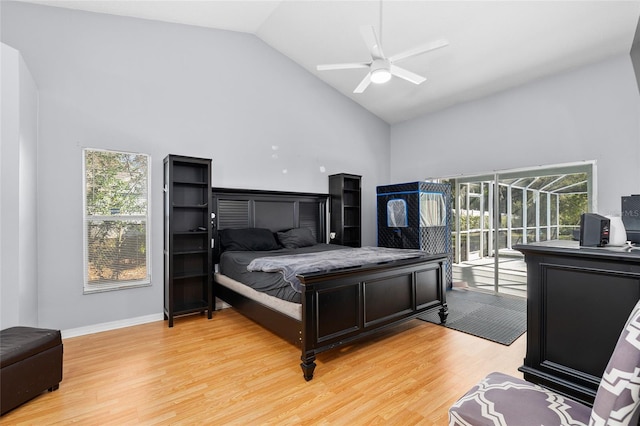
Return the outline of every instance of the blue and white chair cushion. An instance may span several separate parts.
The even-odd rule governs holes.
[[[551,425],[564,425],[587,426],[589,420],[590,408],[542,387],[502,373],[495,372],[488,375],[454,404],[449,411],[449,426],[507,425],[530,426]]]

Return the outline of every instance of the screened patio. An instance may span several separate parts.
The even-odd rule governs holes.
[[[570,240],[579,228],[581,214],[592,209],[592,163],[552,168],[498,173],[491,175],[446,180],[452,185],[453,203],[452,245],[454,250],[453,279],[454,285],[522,296],[526,296],[526,266],[522,255],[512,247],[521,244],[557,239]]]

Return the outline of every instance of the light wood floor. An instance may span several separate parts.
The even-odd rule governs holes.
[[[493,370],[523,377],[516,369],[522,364],[526,345],[524,335],[508,347],[419,320],[414,320],[379,337],[319,355],[314,380],[305,382],[299,364],[300,353],[298,349],[230,309],[215,312],[213,320],[197,316],[179,318],[170,330],[163,321],[64,340],[64,371],[59,390],[42,395],[0,418],[0,424],[86,424],[91,425],[166,424],[309,425],[313,424],[358,425],[390,424],[395,425],[447,425],[447,408],[482,377]]]

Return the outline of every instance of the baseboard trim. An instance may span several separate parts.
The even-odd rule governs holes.
[[[109,322],[80,327],[61,331],[62,338],[70,338],[107,331],[158,321],[164,321],[164,313],[157,313],[144,316]],[[231,306],[217,298],[216,299],[215,309],[219,310],[227,308]]]
[[[121,320],[85,326],[61,331],[62,338],[68,338],[108,331],[122,328],[164,320],[164,313],[159,313],[157,314],[153,314]]]

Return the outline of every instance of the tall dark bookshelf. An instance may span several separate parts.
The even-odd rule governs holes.
[[[353,247],[361,247],[361,176],[350,174],[342,173],[329,176],[330,210],[331,217],[330,222],[330,232],[332,237],[335,232],[335,237],[331,238],[330,243],[337,244]]]
[[[164,160],[164,315],[169,327],[173,327],[175,316],[207,312],[207,317],[211,320],[214,300],[212,281],[213,262],[211,245],[212,237],[211,219],[212,215],[211,193],[211,160],[207,159],[173,155],[168,155]]]

